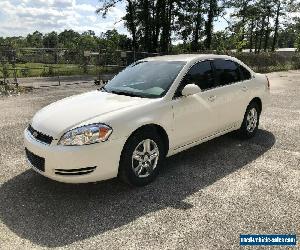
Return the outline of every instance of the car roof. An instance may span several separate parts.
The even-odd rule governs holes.
[[[143,59],[143,61],[184,61],[188,62],[196,60],[215,59],[215,58],[232,59],[236,59],[226,55],[205,54],[180,54],[178,55],[166,55],[162,56],[150,57]]]

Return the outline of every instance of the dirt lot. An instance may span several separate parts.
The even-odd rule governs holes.
[[[231,135],[223,136],[168,159],[166,166],[157,180],[152,184],[143,188],[130,188],[115,180],[94,184],[70,185],[54,182],[39,175],[30,169],[25,160],[23,149],[23,131],[33,114],[42,107],[58,99],[95,88],[88,84],[83,84],[39,89],[30,94],[0,99],[0,249],[37,249],[51,247],[78,249],[232,249],[239,248],[239,234],[258,233],[283,234],[290,233],[300,235],[300,70],[268,74],[271,80],[272,104],[262,115],[260,129],[256,137],[248,141],[241,141]]]

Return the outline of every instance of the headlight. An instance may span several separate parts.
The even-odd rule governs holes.
[[[58,143],[58,144],[66,146],[80,145],[84,145],[93,144],[99,142],[103,142],[107,140],[111,134],[113,129],[106,125],[102,124],[92,124],[90,125],[89,125],[73,129],[65,133],[61,138]]]

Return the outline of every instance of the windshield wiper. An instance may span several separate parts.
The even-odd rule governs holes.
[[[129,96],[134,97],[138,97],[140,96],[133,93],[124,91],[110,91],[103,86],[104,87],[102,87],[98,90],[103,91],[110,93],[121,95]]]
[[[122,95],[134,97],[140,97],[140,96],[130,92],[122,91],[111,91],[111,93],[119,95]]]

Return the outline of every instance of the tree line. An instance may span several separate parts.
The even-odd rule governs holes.
[[[4,45],[14,49],[23,48],[48,48],[52,49],[57,48],[64,48],[71,52],[78,53],[78,51],[86,51],[84,50],[96,51],[109,48],[109,49],[116,50],[118,49],[127,50],[131,49],[131,39],[126,36],[127,35],[120,34],[115,30],[109,30],[105,32],[100,34],[100,36],[96,36],[95,32],[91,30],[81,33],[75,31],[71,29],[69,30],[65,30],[62,32],[58,33],[54,31],[46,34],[44,34],[38,31],[29,34],[25,37],[20,36],[14,37],[5,37],[7,38],[0,37],[0,45]]]
[[[128,50],[165,53],[176,53],[206,51],[226,51],[235,49],[239,52],[245,49],[258,53],[265,51],[273,51],[278,47],[300,47],[300,17],[292,14],[299,11],[299,0],[181,0],[100,0],[101,6],[95,11],[104,17],[108,16],[111,9],[121,2],[125,3],[126,9],[125,15],[122,19],[130,35],[119,34],[117,30],[110,30],[97,35],[91,30],[81,33],[71,30],[65,30],[59,33],[54,31],[46,34],[36,31],[26,36],[0,38],[0,45],[7,45],[13,48],[21,48],[28,47],[37,48],[41,47],[52,48],[66,48],[71,53],[75,54],[86,50],[97,51],[104,49],[111,50]],[[226,28],[222,30],[216,30],[216,22],[226,23]]]
[[[293,47],[297,41],[299,43],[300,22],[298,17],[291,18],[290,13],[294,13],[299,10],[299,1],[295,0],[231,0],[140,0],[100,0],[101,7],[97,9],[97,13],[102,15],[104,18],[108,15],[111,8],[115,7],[118,3],[123,2],[126,4],[126,15],[122,18],[132,38],[132,48],[152,52],[169,52],[173,49],[172,42],[173,39],[183,41],[179,46],[175,46],[175,50],[191,51],[192,52],[204,50],[224,50],[235,49],[239,51],[243,49],[248,49],[257,53],[264,51],[274,51],[277,46],[284,46]],[[215,25],[216,21],[221,21],[226,22],[228,26],[225,30],[215,32]]]

